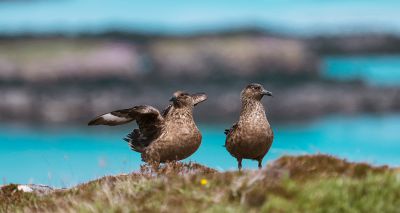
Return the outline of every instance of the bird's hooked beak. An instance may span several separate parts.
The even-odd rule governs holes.
[[[268,91],[264,89],[263,89],[261,93],[262,95],[271,96],[273,97],[272,92]]]
[[[172,102],[173,102],[177,101],[177,97],[175,95],[171,97],[169,101]]]

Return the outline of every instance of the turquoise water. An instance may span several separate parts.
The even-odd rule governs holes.
[[[380,55],[378,56],[336,56],[326,57],[323,61],[323,73],[326,77],[334,79],[343,80],[362,80],[371,85],[387,86],[400,85],[400,55]]]
[[[116,0],[112,1],[100,0],[84,0],[50,1],[10,1],[0,2],[0,33],[43,32],[64,32],[68,33],[89,32],[97,32],[112,29],[149,31],[154,32],[170,32],[177,33],[194,32],[200,30],[211,30],[244,26],[255,26],[264,27],[270,30],[285,31],[292,33],[311,33],[315,32],[334,33],[344,33],[348,31],[390,32],[400,33],[400,14],[398,10],[400,2],[395,0],[359,0],[355,1],[341,0],[332,1],[314,0],[300,0],[296,1],[282,0],[273,0],[253,1],[239,0],[233,1],[225,0],[215,1],[211,0],[193,1],[176,0],[172,2],[163,0],[143,1],[136,1]]]
[[[131,151],[121,138],[128,132],[127,127],[100,127],[90,128],[85,126],[73,128],[40,128],[9,126],[0,127],[0,177],[3,183],[39,183],[62,187],[70,186],[102,176],[112,174],[127,173],[138,169],[141,163],[139,154]],[[275,140],[271,149],[266,158],[264,164],[285,154],[300,154],[323,153],[330,154],[354,161],[368,162],[377,165],[387,164],[394,166],[400,166],[400,115],[370,116],[365,115],[354,117],[328,117],[314,122],[285,125],[274,125],[275,135]],[[203,141],[199,150],[186,161],[194,161],[221,170],[236,169],[236,160],[229,155],[223,146],[225,137],[223,133],[224,127],[229,125],[218,126],[200,125],[203,133]],[[257,164],[253,161],[244,161],[244,168],[256,168]]]

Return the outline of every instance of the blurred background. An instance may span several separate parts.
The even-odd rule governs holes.
[[[1,0],[0,5],[0,177],[3,183],[38,183],[61,187],[66,187],[105,175],[131,172],[138,169],[141,163],[139,154],[132,152],[122,139],[136,124],[113,127],[86,127],[87,122],[95,116],[106,112],[139,104],[149,104],[161,109],[168,105],[168,100],[174,91],[206,92],[210,98],[195,109],[195,118],[203,134],[203,141],[199,151],[188,159],[220,170],[236,169],[236,162],[222,146],[225,140],[224,129],[230,127],[238,118],[240,106],[239,93],[250,82],[258,82],[274,93],[275,97],[263,99],[269,120],[275,132],[275,141],[264,163],[286,154],[302,154],[325,153],[355,161],[381,165],[400,166],[400,156],[400,21],[400,2],[395,0],[365,0],[349,1],[297,0],[217,1],[205,0],[197,2],[184,1],[64,0]],[[244,161],[244,168],[256,168],[256,162]]]

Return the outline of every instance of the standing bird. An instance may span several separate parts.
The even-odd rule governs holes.
[[[181,160],[186,158],[193,154],[199,147],[201,143],[202,136],[193,119],[193,107],[207,99],[207,97],[204,93],[190,94],[180,91],[176,91],[170,100],[172,103],[161,113],[154,107],[146,105],[135,106],[131,108],[114,111],[100,116],[89,122],[88,125],[108,125],[113,126],[127,123],[135,120],[139,128],[134,130],[123,139],[128,142],[132,150],[141,153],[142,161],[150,163],[164,163],[164,162]]]
[[[264,89],[262,85],[253,83],[244,88],[241,93],[241,100],[242,104],[239,121],[230,128],[225,130],[226,138],[225,146],[229,153],[237,159],[239,171],[242,167],[242,159],[248,159],[257,160],[259,169],[262,169],[262,160],[269,150],[273,141],[273,132],[266,117],[265,110],[261,102],[263,95],[272,96],[272,93]]]

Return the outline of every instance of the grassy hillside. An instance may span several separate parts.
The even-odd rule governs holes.
[[[30,212],[166,212],[337,212],[397,212],[400,205],[400,184],[398,171],[387,167],[373,167],[367,164],[352,163],[332,157],[323,155],[312,155],[314,156],[282,157],[271,164],[265,169],[260,171],[228,172],[218,172],[200,165],[191,163],[187,164],[177,163],[167,165],[157,171],[153,171],[150,167],[143,166],[140,172],[112,177],[106,177],[65,190],[56,190],[50,193],[42,195],[35,193],[25,193],[17,189],[17,185],[7,185],[0,189],[0,211],[7,212],[23,211]]]

